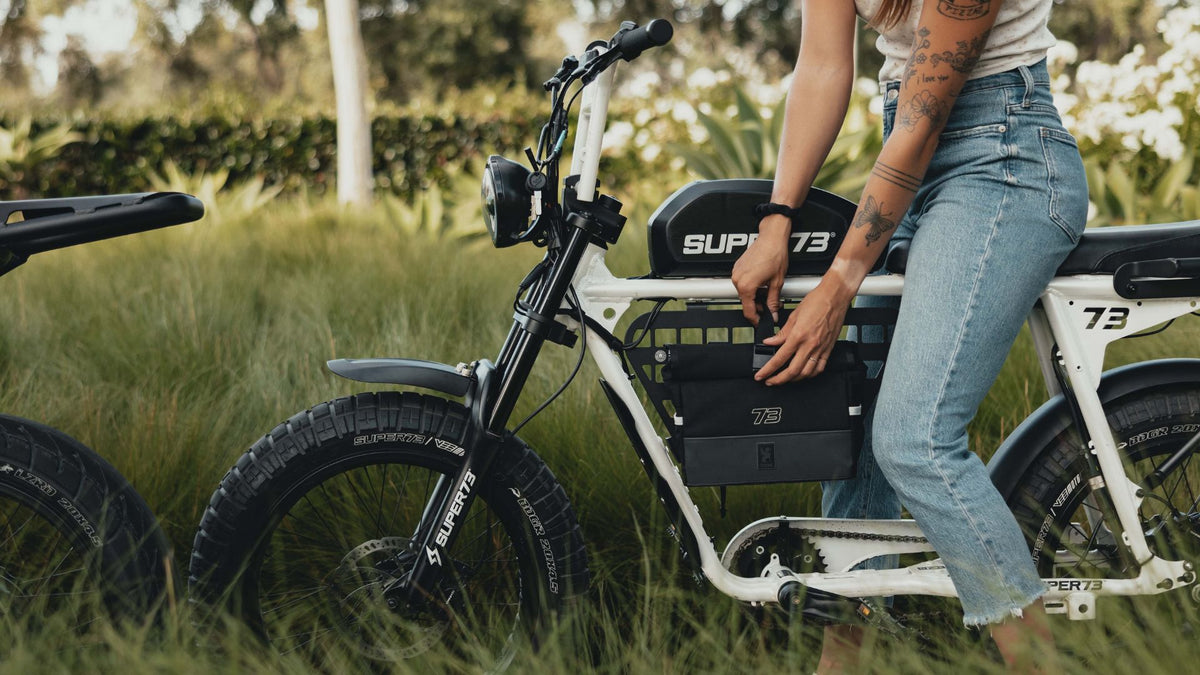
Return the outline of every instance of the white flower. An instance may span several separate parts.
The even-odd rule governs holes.
[[[625,85],[633,96],[642,97],[648,97],[653,89],[657,87],[661,84],[661,78],[655,71],[643,71],[638,73],[632,78]]]
[[[1073,109],[1078,104],[1079,100],[1075,95],[1063,92],[1055,92],[1053,95],[1054,102],[1059,111],[1064,111]]]
[[[1156,154],[1162,159],[1173,162],[1180,160],[1185,152],[1185,148],[1177,130],[1173,128],[1169,128],[1156,133],[1153,139],[1153,147]]]
[[[1058,40],[1057,43],[1048,50],[1048,64],[1051,70],[1059,70],[1066,65],[1075,63],[1078,57],[1078,49],[1073,43],[1063,40]]]
[[[606,149],[617,151],[624,149],[632,138],[634,133],[634,126],[628,122],[622,121],[618,121],[609,125],[604,136]]]
[[[716,73],[710,69],[702,67],[693,72],[686,80],[687,86],[694,89],[707,89],[715,86],[718,82]]]
[[[674,119],[680,122],[691,124],[697,120],[697,116],[695,108],[690,104],[682,100],[675,102],[670,113]]]

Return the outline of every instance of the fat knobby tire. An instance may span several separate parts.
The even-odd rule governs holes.
[[[1071,429],[1065,429],[1041,453],[1028,469],[1009,500],[1010,506],[1029,540],[1033,557],[1043,576],[1051,576],[1050,563],[1054,540],[1046,537],[1057,527],[1061,527],[1088,492],[1088,482],[1080,479],[1082,463],[1078,438]],[[1106,415],[1123,458],[1127,463],[1153,457],[1165,457],[1179,448],[1200,430],[1200,382],[1157,386],[1137,391],[1105,404]]]
[[[86,563],[85,592],[100,590],[106,607],[115,615],[142,618],[163,596],[170,580],[170,546],[152,511],[126,479],[110,464],[86,446],[63,433],[39,423],[7,415],[0,415],[0,496],[16,502],[59,531]],[[10,555],[16,559],[31,553],[13,549],[0,551],[0,568]]]
[[[294,415],[257,441],[225,475],[204,513],[194,541],[189,577],[192,600],[210,604],[225,603],[236,611],[244,611],[239,594],[240,576],[287,505],[280,502],[294,489],[331,467],[367,456],[405,453],[442,472],[454,472],[461,464],[462,458],[444,448],[460,448],[466,433],[468,411],[459,403],[411,392],[379,392],[339,398]],[[536,596],[528,607],[532,613],[558,609],[565,600],[584,591],[590,579],[581,531],[566,494],[544,462],[522,440],[511,436],[503,444],[486,481],[477,489],[500,518],[522,559],[522,577]]]

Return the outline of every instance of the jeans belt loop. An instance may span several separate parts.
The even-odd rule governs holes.
[[[1024,96],[1022,102],[1022,108],[1029,108],[1032,103],[1032,98],[1034,94],[1035,83],[1031,72],[1028,66],[1022,65],[1017,68],[1022,78],[1025,88]]]

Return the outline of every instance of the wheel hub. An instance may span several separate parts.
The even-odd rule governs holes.
[[[425,652],[442,638],[450,624],[449,617],[436,609],[437,603],[429,603],[422,607],[413,607],[385,595],[384,590],[404,580],[416,558],[409,545],[411,540],[403,537],[385,537],[364,542],[350,550],[330,575],[328,591],[330,604],[344,628],[357,633],[361,639],[356,641],[361,652],[370,658],[381,660],[408,659]],[[412,640],[407,646],[398,647],[395,638],[398,631]]]

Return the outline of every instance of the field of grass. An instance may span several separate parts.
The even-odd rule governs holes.
[[[197,522],[222,474],[255,439],[291,414],[324,400],[371,387],[337,378],[323,368],[330,357],[410,356],[453,363],[494,356],[510,323],[514,287],[541,254],[531,246],[496,251],[487,244],[409,235],[378,210],[347,217],[329,204],[284,203],[256,216],[201,223],[42,255],[0,280],[0,410],[58,427],[99,451],[127,476],[156,512],[175,547],[177,565],[184,569]],[[595,579],[592,591],[539,654],[521,656],[517,671],[684,672],[812,671],[818,642],[813,628],[785,630],[756,622],[718,592],[696,585],[679,566],[650,486],[587,365],[570,390],[521,432],[562,481],[585,529]],[[170,611],[164,628],[98,626],[83,646],[55,625],[55,617],[7,621],[2,632],[12,644],[0,652],[0,671],[206,672],[243,670],[306,671],[300,659],[269,654],[233,621],[196,628],[183,606]],[[1152,614],[1132,628],[1117,603],[1108,604],[1111,626],[1059,623],[1066,672],[1180,671],[1200,657],[1200,646],[1167,615]],[[985,457],[1045,396],[1028,338],[1023,335],[973,427],[976,447]],[[967,631],[941,628],[938,654],[881,637],[871,643],[870,673],[997,671],[989,648]],[[731,488],[728,518],[715,515],[715,490],[695,490],[721,547],[743,524],[767,514],[816,515],[816,487]],[[1197,327],[1184,320],[1162,336],[1117,345],[1109,363],[1184,353],[1197,344]],[[577,354],[549,345],[515,414],[519,420],[563,382]],[[618,275],[647,272],[643,220],[634,219],[609,262]],[[396,664],[398,672],[472,669],[454,655],[437,653],[418,663]]]

